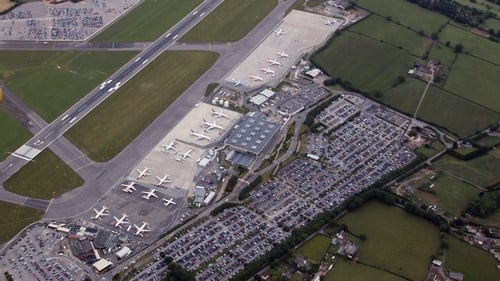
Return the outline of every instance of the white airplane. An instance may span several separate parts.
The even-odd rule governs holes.
[[[173,198],[166,200],[168,199],[163,198],[164,204],[167,208],[170,204],[176,205],[176,202],[174,202]]]
[[[288,58],[289,56],[288,54],[283,51],[277,51],[275,54],[280,58]]]
[[[166,152],[170,150],[175,150],[173,151],[177,150],[175,148],[176,142],[174,141],[173,141],[168,144],[160,146],[163,147],[164,151]]]
[[[187,152],[181,153],[181,158],[178,159],[178,161],[181,161],[189,157],[190,158],[192,158],[192,153],[191,155],[192,150],[188,150]]]
[[[136,171],[140,174],[137,176],[137,180],[138,179],[142,178],[146,176],[152,175],[149,171],[151,170],[147,167],[145,167],[142,171],[138,169]]]
[[[143,236],[143,233],[152,231],[151,230],[150,226],[149,228],[149,223],[143,221],[143,223],[140,227],[134,224],[134,226],[137,230],[135,234],[136,236],[141,235],[139,236]]]
[[[208,122],[204,119],[203,118],[203,123],[206,127],[207,130],[217,129],[222,130],[224,130],[224,128],[216,123],[216,120],[215,120],[212,122]]]
[[[163,184],[172,182],[173,181],[169,180],[169,175],[166,175],[165,173],[164,177],[162,177],[156,176],[156,177],[159,181],[157,185],[158,186],[162,186]]]
[[[325,22],[325,25],[330,26],[331,26],[337,21],[333,20],[329,20]]]
[[[215,111],[212,107],[211,111],[213,116],[214,114],[216,118],[228,118],[228,115],[223,113],[221,109],[219,112]]]
[[[95,209],[95,208],[93,209],[95,213],[96,213],[94,217],[91,218],[95,220],[97,219],[101,220],[102,217],[105,216],[109,215],[108,210],[109,209],[105,206],[102,206],[102,209],[100,210]]]
[[[141,197],[145,199],[147,200],[150,200],[151,197],[158,198],[157,194],[156,196],[156,192],[157,190],[155,189],[151,189],[148,191],[144,191],[141,193],[146,194]]]
[[[122,228],[122,225],[129,224],[131,223],[128,220],[127,222],[128,216],[128,215],[124,213],[123,213],[121,218],[113,217],[116,222],[114,225],[116,227]]]
[[[277,29],[279,30],[275,30],[275,35],[278,36],[285,34],[286,34],[285,31],[281,30],[283,29]]]
[[[254,81],[263,81],[263,78],[258,75],[254,75],[252,74],[248,76]]]
[[[198,140],[204,139],[210,141],[211,139],[211,138],[203,133],[203,131],[202,131],[199,133],[196,132],[191,129],[191,134],[197,137],[197,141]]]
[[[237,80],[233,78],[232,81],[233,82],[235,86],[244,86],[244,82],[241,80]]]
[[[267,60],[267,61],[270,65],[277,66],[282,66],[282,63],[276,60],[270,59]]]
[[[267,68],[261,67],[260,70],[266,74],[271,74],[269,75],[275,76],[275,71],[269,68]]]
[[[128,193],[132,193],[137,190],[136,189],[135,186],[134,188],[135,182],[130,182],[127,184],[122,184],[120,185],[126,187],[121,190],[124,192]]]

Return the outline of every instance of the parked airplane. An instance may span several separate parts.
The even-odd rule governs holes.
[[[204,139],[210,141],[211,139],[211,138],[203,133],[203,131],[199,132],[201,133],[196,132],[191,129],[191,134],[197,137],[197,141],[198,140]]]
[[[331,26],[337,21],[333,20],[329,20],[325,22],[325,25],[330,26]]]
[[[173,151],[177,150],[175,148],[176,142],[174,141],[170,142],[169,144],[163,145],[161,146],[163,147],[165,152],[169,151],[170,150],[175,150]]]
[[[166,175],[165,173],[164,177],[162,177],[156,176],[156,177],[159,181],[157,185],[158,186],[162,186],[163,184],[172,182],[173,181],[169,180],[169,175]]]
[[[270,59],[267,60],[267,61],[270,65],[277,66],[282,66],[282,63],[276,60]]]
[[[129,224],[131,223],[128,220],[127,222],[128,216],[127,214],[123,213],[121,218],[113,217],[116,222],[114,225],[116,227],[122,228],[122,225]]]
[[[140,174],[137,176],[137,180],[138,179],[142,178],[146,176],[152,175],[149,171],[151,170],[147,167],[145,167],[142,171],[138,169],[136,171]]]
[[[254,81],[263,81],[263,78],[258,75],[254,75],[252,74],[248,76]]]
[[[278,36],[285,34],[286,34],[285,31],[281,30],[283,29],[277,29],[279,30],[275,30],[275,35]]]
[[[223,113],[221,109],[219,112],[215,111],[212,107],[211,111],[213,116],[214,114],[216,118],[228,118],[228,115]]]
[[[137,190],[136,189],[135,186],[134,188],[135,182],[130,182],[127,184],[122,184],[120,185],[126,187],[121,190],[124,192],[128,193],[132,193]]]
[[[164,204],[167,208],[170,204],[176,205],[176,202],[174,202],[173,198],[166,200],[168,199],[163,198]]]
[[[271,74],[269,75],[275,76],[275,74],[274,70],[273,70],[269,68],[267,68],[261,67],[260,70],[266,74]]]
[[[216,120],[215,120],[212,122],[208,122],[204,119],[203,118],[203,123],[207,128],[205,129],[209,130],[214,129],[224,130],[224,128],[216,123]]]
[[[187,152],[183,153],[181,153],[182,160],[183,159],[185,159],[189,157],[190,158],[192,158],[192,153],[191,155],[192,150],[188,150]]]
[[[244,82],[241,80],[237,80],[233,78],[232,81],[233,82],[235,86],[244,86]]]
[[[134,226],[137,230],[135,234],[137,236],[143,236],[143,233],[152,231],[151,230],[150,226],[149,228],[149,223],[143,221],[143,223],[140,227],[134,224]]]
[[[95,213],[96,213],[94,217],[91,218],[95,220],[97,219],[101,220],[102,217],[105,216],[109,215],[108,210],[109,209],[105,206],[102,206],[101,210],[93,209]]]
[[[283,51],[277,51],[275,54],[280,58],[288,58],[289,56],[288,54]]]
[[[158,198],[157,194],[156,196],[156,192],[157,190],[155,189],[151,189],[148,191],[144,191],[141,193],[146,194],[141,197],[145,199],[147,200],[150,200],[151,197]]]

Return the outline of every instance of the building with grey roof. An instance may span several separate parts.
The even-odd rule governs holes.
[[[238,124],[234,126],[231,132],[224,142],[234,150],[246,153],[258,154],[262,152],[265,147],[274,136],[278,132],[280,125],[263,119],[259,119],[248,115],[242,118]]]

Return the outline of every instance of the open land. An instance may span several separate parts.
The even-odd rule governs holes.
[[[57,197],[68,191],[80,186],[84,183],[83,179],[78,175],[68,166],[62,161],[50,150],[44,150],[35,158],[33,162],[28,163],[25,167],[16,173],[5,182],[4,186],[6,190],[26,196],[34,198],[49,199]]]
[[[458,177],[464,178],[471,182],[484,187],[485,186],[494,182],[498,181],[498,171],[500,171],[500,159],[491,154],[487,154],[468,161],[463,161],[448,155],[445,156],[432,164],[438,168],[451,173]]]
[[[30,138],[31,134],[15,119],[8,113],[4,109],[0,108],[0,132],[9,132],[7,133],[3,133],[0,139],[0,161],[6,158],[10,152],[12,152]]]
[[[182,42],[201,42],[222,41],[227,42],[240,40],[266,16],[277,4],[278,0],[249,0],[245,1],[235,0],[226,0],[185,35],[179,40]]]
[[[0,68],[0,79],[26,104],[48,122],[52,121],[59,116],[68,108],[114,72],[137,53],[134,52],[38,52],[5,51],[0,53],[0,60],[3,64]]]
[[[438,60],[443,66],[447,66],[448,67],[452,66],[455,61],[457,57],[457,55],[451,47],[446,47],[446,46],[442,44],[437,43],[432,46],[432,47],[429,53],[429,59],[436,60]]]
[[[0,0],[0,12],[6,11],[7,10],[15,5],[16,3],[9,0]]]
[[[91,158],[97,161],[106,161],[111,159],[134,139],[163,111],[173,102],[200,76],[217,60],[217,54],[206,52],[165,52],[152,62],[142,71],[123,86],[116,93],[101,104],[91,113],[82,120],[66,134],[68,138]]]
[[[479,138],[481,139],[474,141],[480,145],[488,147],[496,146],[496,145],[500,144],[500,137],[493,136],[489,135],[486,136],[481,138]],[[498,157],[499,159],[500,157],[500,153]],[[493,152],[492,153],[496,152],[496,150]]]
[[[447,235],[445,240],[449,243],[449,248],[446,253],[446,257],[444,267],[456,272],[460,272],[464,274],[464,280],[486,281],[495,280],[500,280],[500,272],[496,266],[497,264],[493,256],[488,252],[471,245],[470,245],[451,236]]]
[[[500,15],[500,5],[497,5],[486,0],[454,0],[457,2],[461,4],[462,5],[477,9],[477,10],[486,11],[495,14],[498,18]]]
[[[441,26],[448,22],[448,18],[437,13],[422,8],[416,4],[413,4],[406,1],[396,0],[384,0],[380,1],[364,0],[357,0],[354,4],[385,17],[390,16],[395,22],[399,22],[403,25],[409,27],[417,31],[423,30],[428,35],[436,31]]]
[[[349,226],[349,231],[355,234],[365,234],[367,238],[365,242],[360,242],[359,247],[360,260],[364,263],[386,269],[391,272],[399,274],[413,280],[422,280],[426,274],[430,260],[430,256],[438,250],[439,244],[439,232],[437,228],[429,222],[415,216],[408,214],[403,210],[396,207],[384,205],[378,201],[371,201],[364,205],[360,208],[349,213],[338,222]]]
[[[364,281],[368,280],[387,281],[401,281],[406,280],[402,278],[382,270],[376,269],[366,265],[356,263],[339,258],[332,270],[327,274],[323,280],[328,281],[341,281],[345,280],[354,281]]]
[[[483,24],[488,29],[492,28],[496,30],[500,30],[500,20],[498,19],[492,18],[488,18],[490,19],[485,20]]]
[[[315,237],[306,243],[298,249],[295,253],[296,256],[300,256],[305,258],[312,263],[319,264],[324,257],[328,247],[330,245],[331,239],[324,235],[316,235]]]
[[[465,183],[447,175],[440,175],[434,183],[433,181],[434,187],[433,187],[436,192],[436,196],[438,200],[438,206],[442,209],[451,213],[455,216],[460,216],[461,212],[463,211],[467,204],[473,197],[479,193],[479,190],[466,183]]]
[[[163,1],[149,0],[145,0],[137,7],[104,31],[92,39],[92,42],[147,42],[152,41],[159,37],[162,33],[169,29],[202,2],[202,0],[167,0]]]
[[[427,145],[423,145],[419,147],[418,147],[416,151],[421,154],[428,158],[432,157],[433,156],[442,151],[446,147],[438,140],[434,140],[428,147]]]
[[[0,219],[0,244],[7,242],[26,226],[33,222],[40,220],[43,213],[43,211],[1,201],[0,204],[0,211],[2,215]]]

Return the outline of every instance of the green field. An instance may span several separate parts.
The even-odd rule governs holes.
[[[497,64],[500,64],[500,44],[489,40],[466,30],[460,28],[456,26],[449,24],[444,29],[439,36],[439,41],[443,43],[449,41],[451,46],[454,46],[459,43],[462,43],[464,47],[463,51],[474,55]]]
[[[237,41],[242,38],[252,29],[277,5],[278,0],[248,0],[244,1],[238,0],[226,0],[184,36],[179,40],[183,42],[199,42],[222,41],[226,42],[233,41]]]
[[[316,235],[314,238],[307,242],[296,251],[295,255],[306,258],[309,262],[319,264],[324,257],[327,249],[330,244],[331,240],[330,238],[324,235]]]
[[[350,32],[346,31],[329,43],[327,47],[312,57],[313,62],[320,67],[330,75],[336,78],[340,77],[344,80],[350,82],[353,86],[366,92],[383,91],[389,88],[396,80],[398,76],[406,76],[407,71],[414,63],[417,59],[404,51],[372,39]]]
[[[59,52],[1,51],[0,56],[1,65],[0,70],[0,79],[26,104],[48,122],[52,121],[81,98],[118,69],[122,65],[134,56],[137,52]]]
[[[2,108],[0,108],[0,132],[4,132],[0,138],[0,161],[3,161],[9,154],[9,153],[14,151],[30,138],[31,136],[30,132],[22,126],[22,124],[14,118]]]
[[[493,255],[483,250],[448,235],[447,234],[446,239],[449,245],[449,248],[446,253],[446,257],[444,267],[456,272],[460,272],[464,274],[464,280],[487,281],[500,280],[500,270],[496,267],[497,263]]]
[[[97,161],[107,161],[113,158],[145,129],[150,123],[174,101],[212,65],[217,58],[217,54],[208,52],[165,52],[151,63],[147,68],[142,71],[123,86],[113,95],[97,107],[94,111],[79,122],[65,135],[91,158]]]
[[[444,210],[449,212],[455,216],[459,216],[464,209],[467,204],[473,197],[479,193],[479,190],[466,183],[460,181],[450,176],[446,175],[441,175],[434,183],[433,181],[434,187],[433,188],[436,192],[436,196],[438,200],[438,204],[440,208]]]
[[[500,19],[490,18],[486,20],[485,21],[483,24],[486,29],[488,29],[492,28],[496,31],[500,30]]]
[[[349,29],[349,31],[360,33],[368,36],[377,40],[381,40],[395,47],[400,47],[416,56],[421,56],[429,48],[430,40],[417,34],[417,32],[408,29],[384,18],[376,15],[372,15]],[[393,35],[397,33],[397,37]]]
[[[418,217],[409,214],[397,207],[384,205],[378,201],[370,201],[359,209],[349,213],[338,222],[347,225],[350,232],[357,234],[365,234],[367,238],[365,242],[361,242],[359,246],[359,252],[360,260],[364,263],[375,266],[406,277],[412,280],[422,280],[426,274],[429,265],[431,261],[431,255],[437,252],[439,245],[439,231],[433,224]]]
[[[385,17],[390,16],[393,21],[402,23],[402,25],[410,27],[414,30],[418,31],[423,30],[428,35],[438,30],[439,27],[446,23],[448,19],[438,13],[427,10],[417,5],[404,0],[380,0],[376,1],[372,0],[356,0],[354,4]]]
[[[474,141],[480,145],[488,147],[496,146],[496,145],[500,144],[500,137],[493,136],[489,135],[483,137],[478,140]]]
[[[497,5],[486,0],[454,0],[457,2],[465,6],[466,6],[477,9],[477,10],[486,11],[495,14],[498,18],[500,15],[500,5]]]
[[[6,190],[22,195],[35,198],[46,199],[54,198],[77,187],[81,186],[84,182],[82,178],[77,174],[50,150],[46,149],[33,159],[35,160],[29,163],[7,180],[4,184]]]
[[[435,167],[451,173],[457,176],[468,180],[473,183],[481,186],[485,186],[497,181],[499,176],[498,171],[500,171],[500,158],[487,154],[468,161],[464,161],[447,155],[433,163]]]
[[[369,280],[384,281],[404,281],[405,279],[378,269],[373,268],[362,264],[359,264],[341,259],[339,259],[335,265],[327,275],[321,280],[328,281],[365,281]]]
[[[500,113],[500,96],[498,91],[500,72],[500,67],[467,55],[461,54],[456,61],[450,74],[449,75],[444,88],[465,98],[478,103],[495,111]],[[498,50],[500,54],[500,44]]]
[[[202,3],[202,0],[144,0],[140,5],[92,39],[92,42],[148,42],[156,39],[173,26],[189,13]]]
[[[43,211],[22,206],[6,202],[0,201],[0,211],[2,215],[0,218],[0,244],[6,243],[21,231],[25,227],[30,224],[41,219],[42,214],[43,216]]]
[[[428,57],[432,60],[437,60],[442,63],[441,64],[449,67],[453,65],[454,62],[457,55],[452,48],[447,47],[444,45],[437,43],[431,49]]]
[[[427,158],[429,158],[444,150],[445,148],[445,146],[438,140],[434,140],[429,146],[423,145],[417,148],[417,152],[423,155]]]

